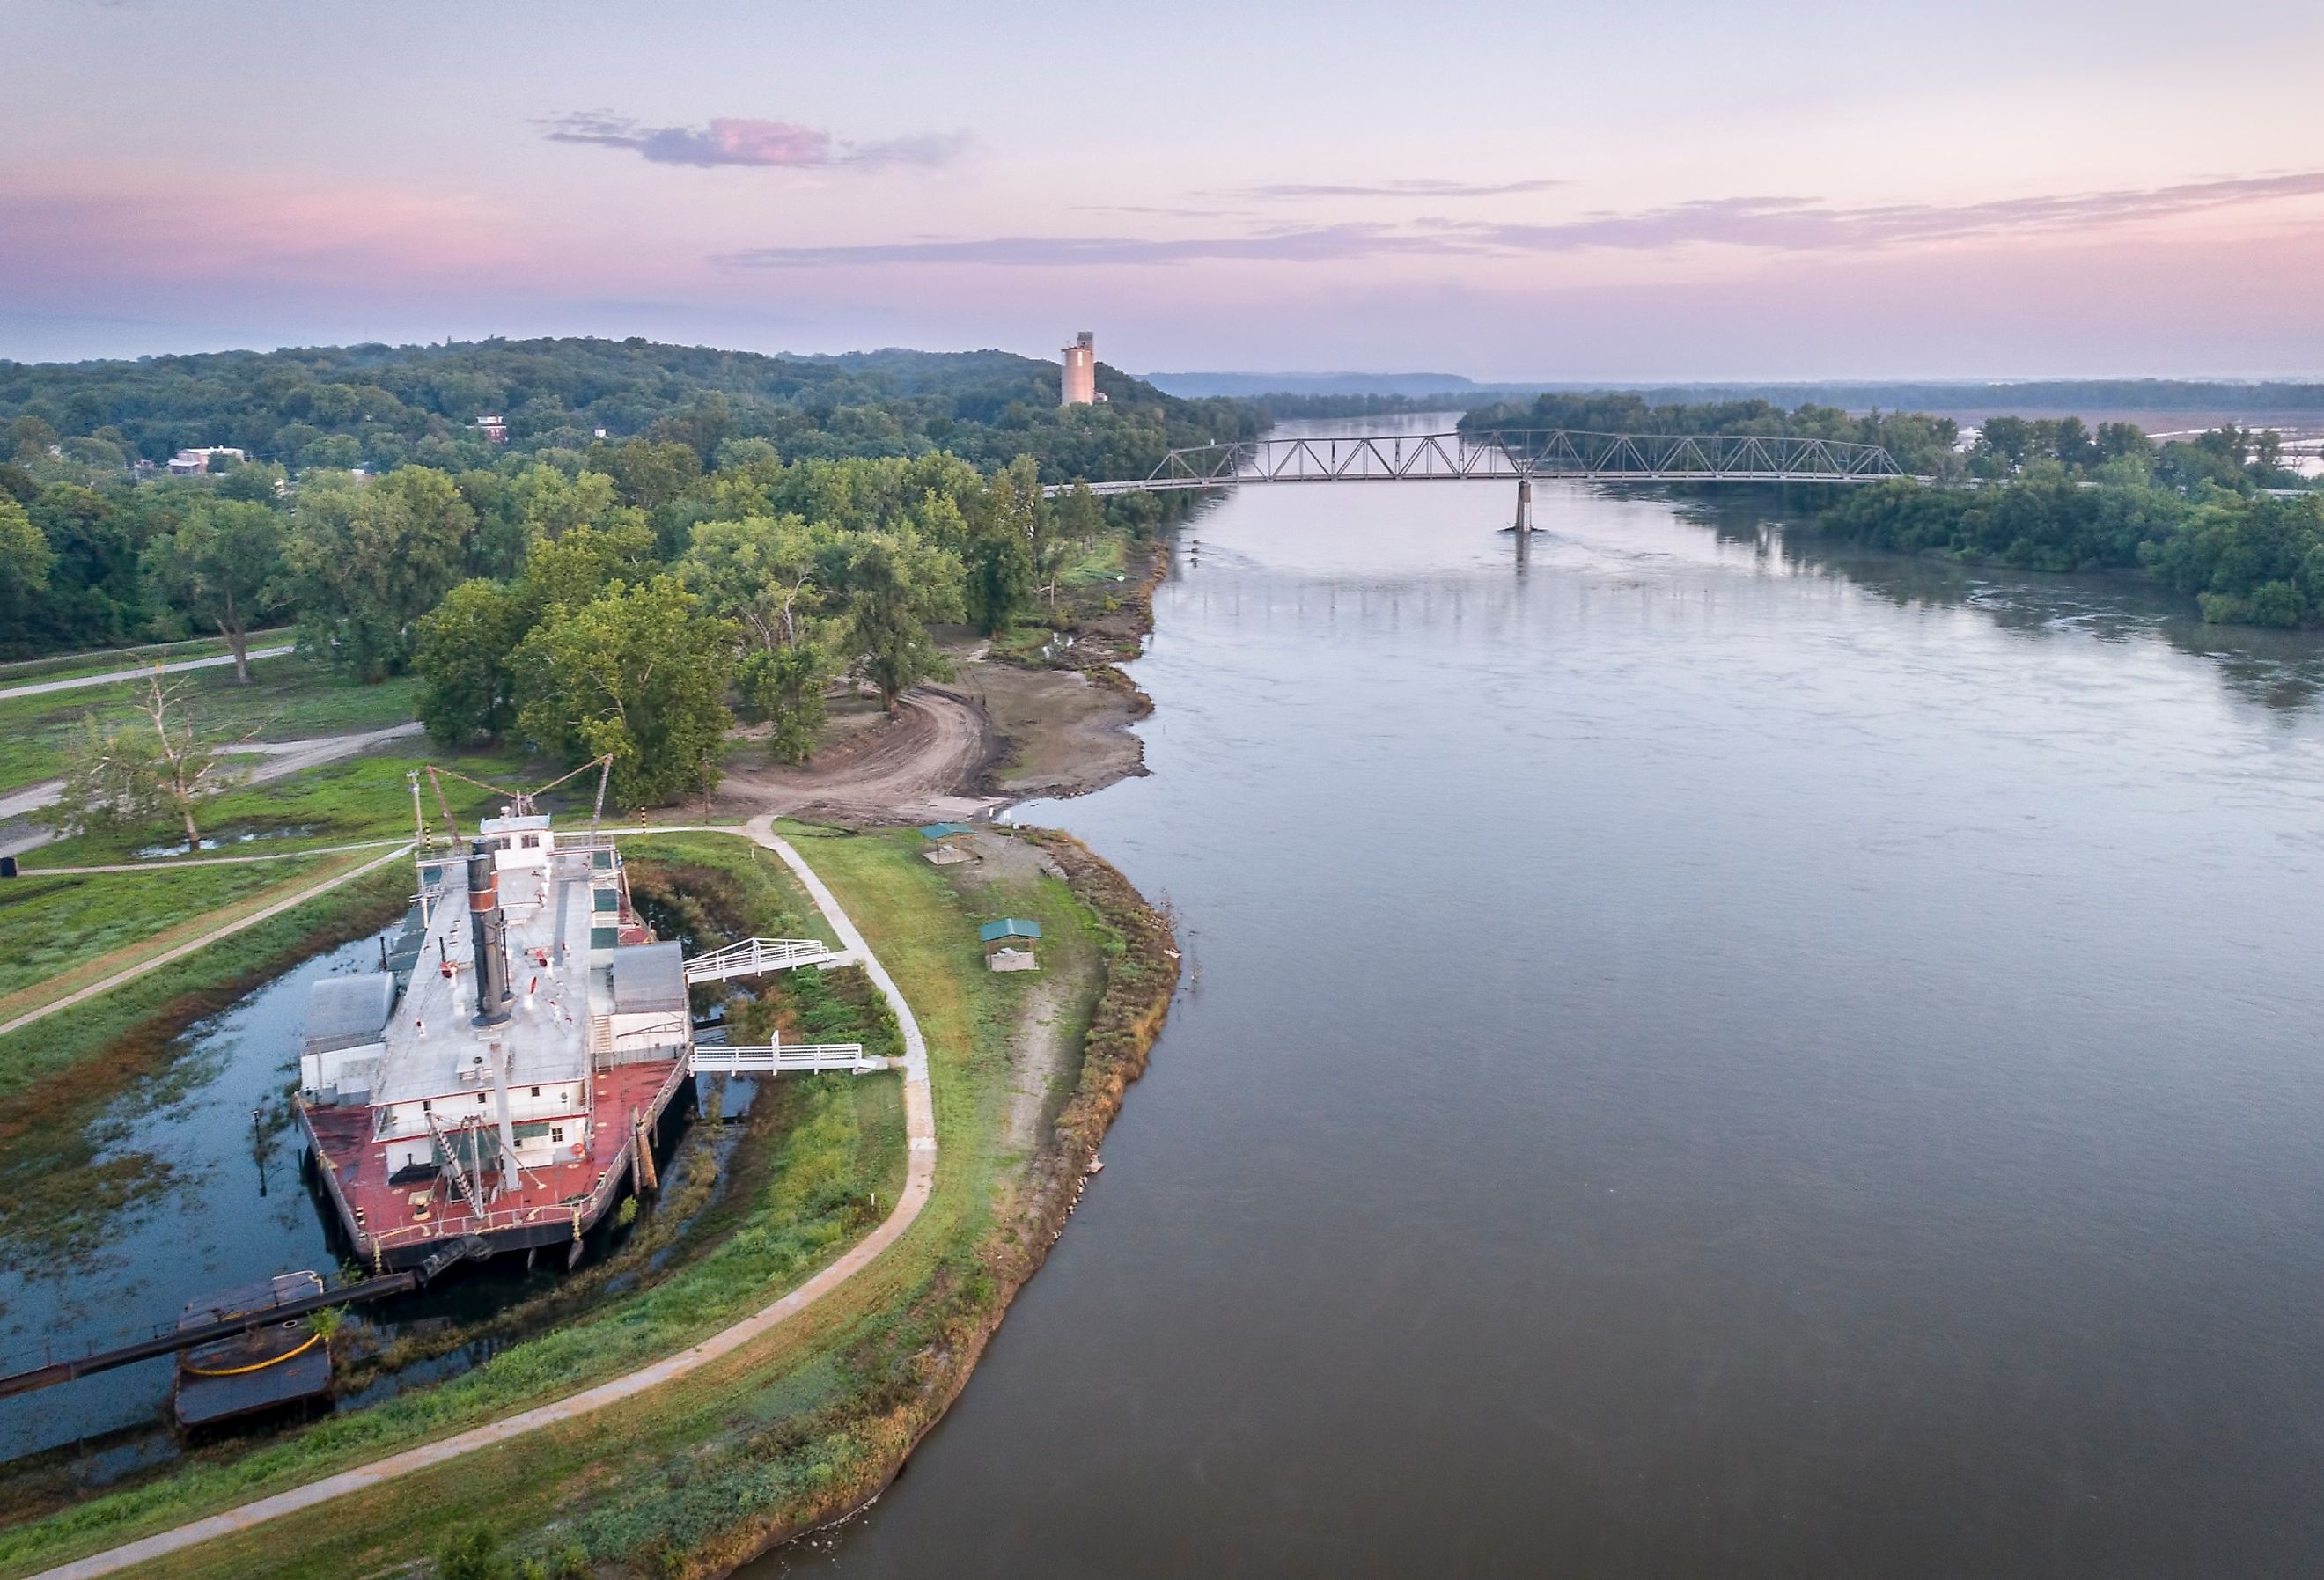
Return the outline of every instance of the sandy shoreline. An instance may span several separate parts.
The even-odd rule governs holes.
[[[894,716],[883,714],[872,698],[855,695],[836,700],[815,757],[805,768],[779,767],[752,752],[733,756],[709,811],[714,818],[773,814],[862,825],[980,818],[1019,800],[1083,795],[1144,772],[1143,747],[1130,725],[1151,711],[1151,703],[1118,665],[1136,656],[1151,624],[1151,596],[1168,563],[1169,541],[1159,540],[1130,546],[1130,581],[1106,609],[1103,595],[1084,591],[1056,613],[1061,641],[1046,661],[1019,661],[992,655],[990,643],[963,636],[947,644],[953,678],[906,692]]]

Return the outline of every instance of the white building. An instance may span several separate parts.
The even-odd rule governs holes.
[[[218,446],[183,448],[174,455],[167,464],[169,472],[175,476],[193,476],[208,473],[211,457],[222,456],[230,457],[238,464],[247,463],[247,452],[239,448]]]

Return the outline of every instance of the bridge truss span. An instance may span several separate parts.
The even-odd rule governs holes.
[[[1280,437],[1171,450],[1146,478],[1090,483],[1091,492],[1100,495],[1218,487],[1248,484],[1487,480],[1629,482],[1871,483],[1906,476],[1885,448],[1812,438],[1746,435],[1628,435],[1563,430],[1505,430],[1392,436]]]

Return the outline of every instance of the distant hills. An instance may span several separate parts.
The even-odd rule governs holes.
[[[1144,380],[1166,393],[1185,398],[1226,397],[1263,402],[1272,395],[1300,397],[1302,405],[1325,397],[1362,398],[1462,408],[1543,393],[1611,392],[1637,396],[1654,406],[1758,399],[1789,409],[1810,403],[1858,411],[1903,409],[1956,414],[2006,412],[2034,415],[2109,411],[2284,414],[2324,411],[2324,383],[2166,379],[1640,383],[1566,381],[1485,383],[1451,373],[1287,373],[1189,372],[1146,374]]]
[[[1532,393],[1550,386],[1543,384],[1481,384],[1462,375],[1449,374],[1281,373],[1188,372],[1145,374],[1142,379],[1165,393],[1188,399],[1218,398],[1251,398],[1268,394],[1423,396],[1454,393],[1475,400],[1517,393]]]

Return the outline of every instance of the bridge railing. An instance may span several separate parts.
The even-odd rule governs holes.
[[[1811,438],[1746,435],[1628,435],[1563,430],[1502,430],[1412,435],[1269,438],[1171,450],[1145,479],[1091,484],[1097,494],[1211,487],[1258,483],[1513,479],[1862,483],[1905,476],[1892,456],[1880,446]]]
[[[707,955],[693,956],[684,961],[685,980],[691,984],[795,968],[806,965],[828,965],[839,960],[839,953],[819,940],[751,938]]]

